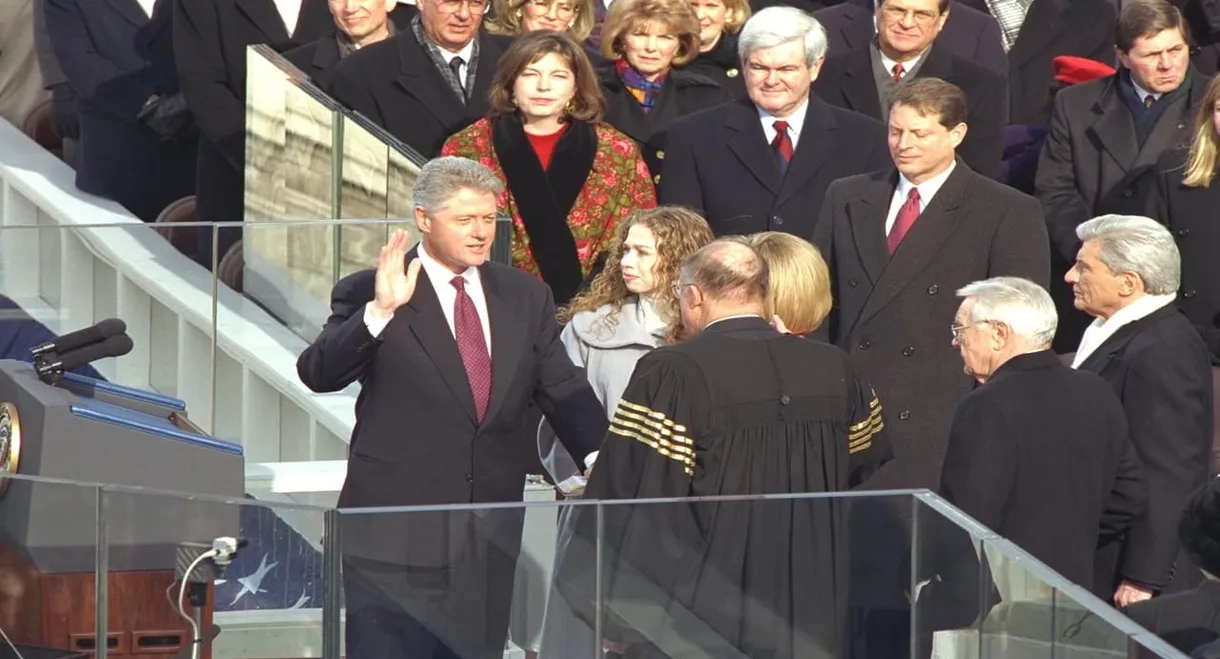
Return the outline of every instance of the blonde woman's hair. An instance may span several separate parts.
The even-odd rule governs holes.
[[[499,35],[516,36],[524,34],[523,14],[525,7],[532,0],[492,0],[491,4],[494,10],[494,17],[484,21],[488,32]],[[579,43],[584,42],[591,34],[596,22],[593,2],[598,0],[570,0],[575,6],[575,16],[571,26],[566,33]],[[562,0],[551,0],[546,6]]]
[[[592,311],[609,304],[613,312],[605,317],[605,328],[612,333],[623,305],[633,295],[623,280],[621,266],[623,245],[631,228],[637,225],[647,227],[653,234],[656,243],[657,259],[654,276],[656,287],[653,306],[668,327],[666,341],[670,344],[683,338],[677,301],[671,292],[672,285],[677,282],[681,264],[686,257],[715,239],[705,219],[690,209],[677,206],[661,206],[651,209],[635,211],[620,224],[615,239],[607,249],[604,268],[593,280],[586,291],[576,296],[569,304],[558,311],[558,322],[565,324],[581,311]]]
[[[1183,186],[1197,188],[1208,188],[1216,173],[1218,159],[1220,159],[1220,136],[1217,132],[1214,121],[1215,104],[1220,100],[1220,75],[1214,76],[1208,86],[1203,101],[1198,105],[1194,125],[1193,137],[1183,176]]]
[[[601,54],[612,61],[624,58],[624,38],[638,25],[652,21],[663,23],[678,39],[679,45],[672,62],[673,67],[683,66],[699,55],[699,24],[693,10],[685,0],[615,0],[607,10],[601,35]]]
[[[778,232],[763,232],[748,236],[746,240],[766,262],[770,272],[770,282],[765,301],[766,317],[778,316],[792,333],[805,334],[818,328],[830,313],[832,301],[828,266],[818,249],[805,240],[790,234]]]

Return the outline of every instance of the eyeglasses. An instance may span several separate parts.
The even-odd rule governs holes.
[[[974,326],[982,324],[989,324],[994,321],[989,320],[981,320],[961,325],[952,325],[951,328],[952,336],[953,340],[960,342],[962,333],[968,328]]]
[[[475,0],[438,0],[438,6],[446,13],[453,14],[458,13],[464,6],[472,14],[482,15],[488,8],[488,3]]]
[[[926,25],[936,20],[940,16],[940,12],[936,12],[928,10],[922,10],[906,9],[899,7],[883,7],[882,12],[886,19],[895,22],[902,22],[909,16],[913,16],[914,22],[921,25]]]
[[[685,284],[679,283],[675,283],[671,285],[671,291],[674,297],[680,300],[682,291],[685,287],[694,285],[689,283]]]

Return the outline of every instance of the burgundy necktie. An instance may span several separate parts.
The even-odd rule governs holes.
[[[905,69],[902,63],[895,63],[891,71],[892,75],[892,79],[894,83],[898,83],[902,81]]]
[[[789,124],[785,121],[774,121],[773,126],[777,133],[772,145],[776,152],[781,174],[786,173],[786,170],[792,158],[794,149],[788,131]]]
[[[461,276],[452,278],[451,283],[457,290],[454,311],[454,325],[455,337],[464,366],[475,404],[477,421],[481,423],[488,407],[490,397],[492,373],[491,362],[479,315],[472,300],[465,290],[466,280]]]
[[[892,256],[905,236],[917,219],[920,213],[920,196],[917,188],[912,187],[904,204],[900,207],[893,225],[887,237],[887,248]]]

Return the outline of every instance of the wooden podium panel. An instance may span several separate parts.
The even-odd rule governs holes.
[[[0,544],[0,625],[14,643],[39,646],[75,653],[96,651],[96,575],[92,573],[41,574],[9,547]],[[167,596],[166,592],[175,581],[174,571],[132,571],[108,573],[107,659],[168,659],[190,643],[190,627],[179,616],[171,600],[177,598],[178,586]],[[213,588],[209,583],[206,604],[201,613],[201,633],[206,635],[212,624]],[[209,644],[201,648],[200,659],[211,659]],[[194,612],[188,603],[187,613]]]

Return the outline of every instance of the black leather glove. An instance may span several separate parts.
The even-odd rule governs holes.
[[[158,134],[162,141],[173,141],[185,137],[193,128],[193,122],[184,97],[181,93],[158,97],[146,105],[137,116],[137,120]]]
[[[76,108],[76,94],[67,83],[52,86],[51,109],[51,124],[53,132],[62,139],[78,140],[80,136],[80,129],[79,120]]]

